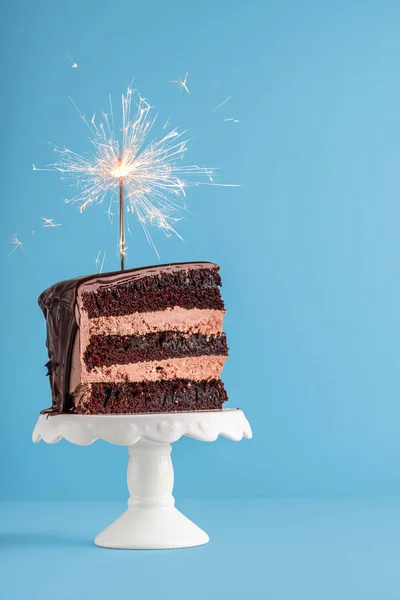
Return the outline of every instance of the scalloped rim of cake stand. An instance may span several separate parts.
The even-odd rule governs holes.
[[[208,411],[173,413],[162,413],[119,415],[78,415],[70,414],[48,415],[44,414],[39,416],[32,435],[33,442],[43,441],[50,444],[58,443],[62,438],[75,445],[89,445],[100,439],[116,445],[131,446],[142,440],[164,443],[172,443],[185,436],[204,442],[214,442],[220,435],[237,442],[244,437],[250,439],[253,434],[249,423],[242,410],[229,408],[218,411]]]

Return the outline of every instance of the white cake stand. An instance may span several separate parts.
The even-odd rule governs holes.
[[[130,495],[127,510],[114,522],[95,538],[95,544],[107,548],[130,549],[161,549],[191,547],[207,543],[209,539],[207,534],[175,508],[172,494],[174,478],[170,444],[185,436],[208,442],[214,441],[221,435],[236,441],[252,436],[251,428],[243,412],[238,409],[225,409],[221,411],[209,411],[188,413],[121,415],[72,415],[40,416],[35,427],[32,438],[34,442],[42,441],[52,444],[63,438],[73,444],[88,445],[99,439],[118,445],[128,446],[129,458],[127,478]]]

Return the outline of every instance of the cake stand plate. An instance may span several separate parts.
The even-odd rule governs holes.
[[[238,441],[245,437],[250,439],[252,435],[251,428],[243,412],[237,409],[225,409],[221,411],[206,411],[202,412],[125,415],[40,415],[32,436],[34,442],[56,443],[63,438],[73,444],[88,445],[99,439],[118,445],[128,446],[129,458],[127,479],[130,496],[127,510],[114,522],[95,538],[95,544],[107,548],[130,549],[161,549],[191,547],[207,543],[209,539],[207,534],[175,508],[175,502],[172,494],[174,477],[171,455],[171,444],[184,436],[207,442],[215,441],[219,435]]]

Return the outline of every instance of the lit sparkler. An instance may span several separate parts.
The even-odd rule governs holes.
[[[124,271],[126,250],[125,243],[125,202],[130,213],[136,214],[146,236],[158,255],[158,253],[149,231],[150,225],[161,229],[168,237],[173,233],[181,237],[174,228],[175,223],[181,219],[181,211],[185,209],[186,188],[188,184],[238,187],[235,185],[214,183],[212,175],[215,169],[196,166],[185,166],[180,163],[187,149],[188,140],[183,138],[184,132],[179,132],[177,128],[162,133],[161,139],[151,139],[149,135],[157,119],[157,115],[151,116],[151,108],[147,101],[128,88],[127,94],[122,96],[122,135],[120,141],[116,135],[112,105],[110,98],[110,114],[103,114],[102,120],[98,124],[94,115],[90,121],[77,109],[83,121],[90,131],[89,139],[93,147],[92,153],[81,155],[68,149],[54,148],[59,160],[44,169],[38,169],[33,165],[33,170],[44,170],[61,172],[63,179],[70,180],[76,191],[76,195],[65,202],[79,202],[80,213],[93,203],[102,203],[108,196],[109,200],[108,216],[112,217],[111,206],[119,198],[120,242],[119,246],[121,267]],[[132,98],[137,98],[136,113],[132,116]],[[205,178],[209,181],[199,182],[196,178]]]

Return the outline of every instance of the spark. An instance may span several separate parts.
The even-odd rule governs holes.
[[[100,268],[100,271],[98,272],[102,273],[105,259],[106,255],[106,251],[105,253],[104,251],[102,261]]]
[[[103,256],[100,264],[100,259],[102,252],[100,249],[95,260],[95,264],[97,268],[100,265],[99,272],[100,273],[102,273],[105,259],[106,255],[106,252],[103,252]]]
[[[109,203],[108,209],[107,209],[106,213],[108,217],[109,222],[112,224],[113,222],[114,213],[111,211],[112,201],[112,197]]]
[[[214,170],[206,168],[203,164],[203,168],[205,173],[208,178],[210,183],[212,183],[214,182],[213,175],[213,171]]]
[[[184,77],[183,80],[178,79],[176,80],[170,80],[170,83],[174,83],[178,84],[181,89],[182,92],[183,88],[188,94],[190,94],[187,84],[188,72],[186,72]]]
[[[239,120],[237,119],[232,118],[228,118],[224,120],[227,122],[230,122],[239,123]]]
[[[218,110],[220,108],[227,102],[231,99],[231,96],[228,97],[212,110],[212,112],[214,112]]]
[[[92,152],[81,155],[67,148],[53,148],[58,159],[44,169],[34,168],[38,171],[45,170],[58,172],[74,188],[74,195],[65,201],[78,203],[81,214],[89,205],[108,201],[107,214],[110,220],[113,215],[111,210],[113,202],[117,202],[122,184],[125,192],[125,199],[128,211],[136,216],[148,241],[158,255],[157,250],[150,234],[150,226],[159,229],[168,237],[173,233],[181,238],[174,225],[181,220],[181,213],[186,210],[186,196],[189,185],[210,185],[228,187],[238,187],[231,184],[214,183],[213,178],[215,169],[182,164],[189,140],[184,137],[185,133],[176,128],[161,132],[159,136],[151,136],[158,115],[152,115],[152,109],[147,100],[128,88],[127,93],[122,96],[122,135],[118,135],[119,129],[114,126],[114,117],[110,100],[111,115],[104,114],[98,122],[95,117],[88,119],[77,109],[82,120],[88,129]]]
[[[11,242],[7,242],[15,247],[14,248],[11,252],[10,255],[10,256],[20,247],[23,252],[24,248],[22,243],[19,239],[16,233],[15,233],[13,238]]]
[[[162,129],[164,130],[169,126],[170,122],[170,118],[169,117],[163,126]]]
[[[68,54],[66,55],[69,60],[70,60],[72,64],[71,63],[71,68],[75,68],[74,69],[78,68],[78,65]]]
[[[53,221],[55,220],[51,218],[40,217],[44,221],[43,226],[45,228],[52,227],[57,227],[61,226],[61,224],[57,224]]]
[[[85,210],[87,206],[93,202],[93,198],[88,197],[80,206],[79,209],[81,214],[82,214],[84,210]],[[68,199],[67,202],[68,202],[72,201]]]

